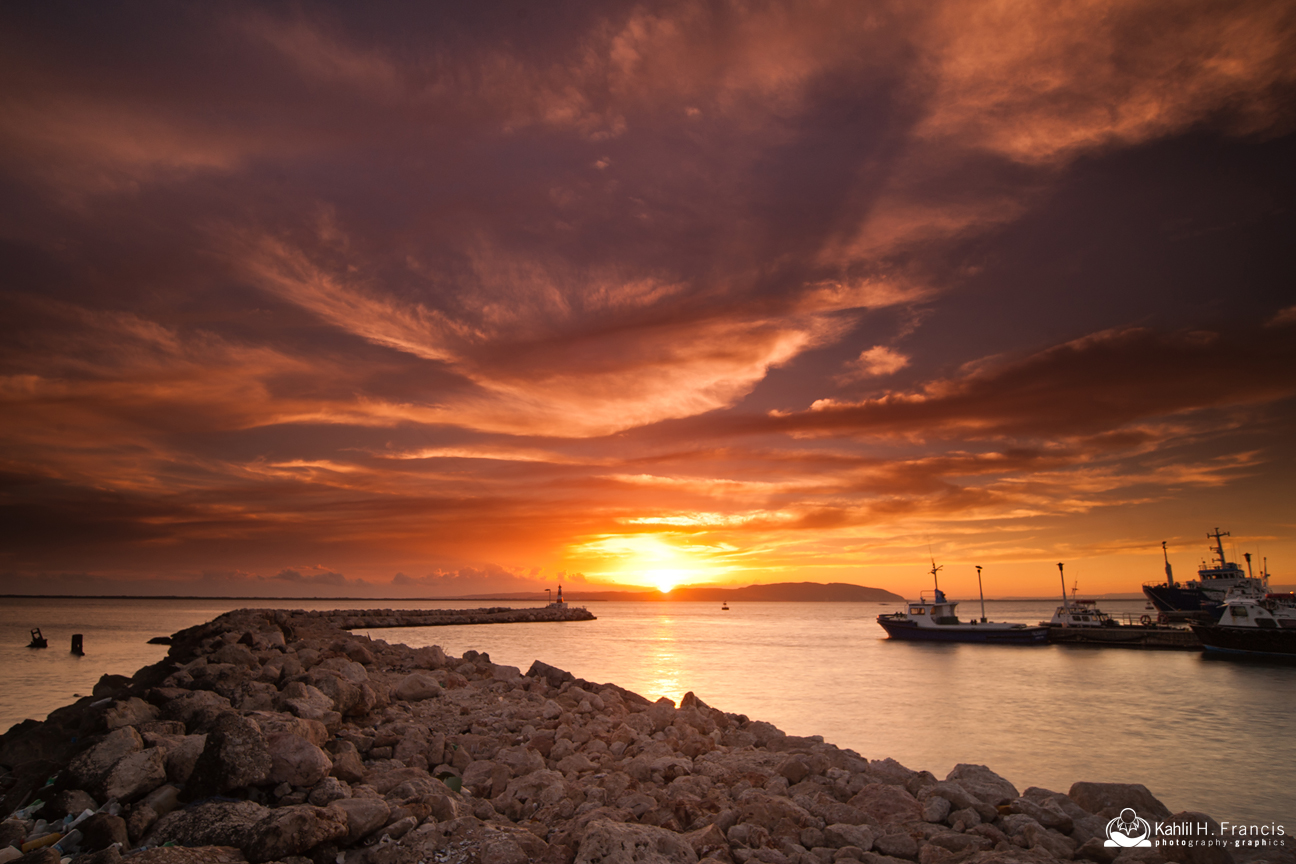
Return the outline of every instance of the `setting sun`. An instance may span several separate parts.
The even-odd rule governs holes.
[[[675,587],[683,582],[687,571],[672,569],[659,569],[645,572],[643,576],[645,581],[663,593],[668,593]]]

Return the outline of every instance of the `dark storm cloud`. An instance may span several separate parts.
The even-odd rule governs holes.
[[[4,566],[122,573],[157,568],[386,581],[395,571],[505,585],[548,570],[657,554],[617,539],[706,525],[729,535],[695,554],[803,562],[855,526],[1065,512],[1134,501],[1155,483],[1224,484],[1277,457],[1270,435],[1282,427],[1292,388],[1290,211],[1296,14],[1283,2],[1180,6],[1148,3],[659,3],[463,6],[104,5],[8,4],[0,15],[0,256],[7,278],[0,294],[3,504],[13,516]],[[61,524],[75,535],[52,551]]]

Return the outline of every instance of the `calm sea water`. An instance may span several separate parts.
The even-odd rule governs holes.
[[[1144,783],[1173,811],[1193,808],[1232,822],[1296,823],[1296,664],[1208,659],[1199,653],[1054,646],[927,645],[890,642],[874,619],[888,605],[831,603],[738,603],[726,612],[713,603],[608,603],[590,603],[597,622],[373,630],[372,637],[416,646],[438,644],[455,655],[470,649],[489,652],[492,660],[526,669],[535,658],[595,681],[616,683],[649,697],[679,698],[690,689],[712,706],[770,721],[790,734],[816,735],[873,759],[889,757],[943,777],[957,762],[985,763],[1022,789],[1035,784],[1064,792],[1076,780]],[[208,620],[227,609],[267,604],[255,601],[8,599],[0,613],[0,729],[29,716],[37,719],[91,689],[101,673],[127,674],[164,656],[166,647],[145,645],[148,638]],[[988,601],[990,619],[1035,622],[1052,615],[1052,602]],[[311,601],[291,603],[294,608],[477,606],[481,603]],[[29,627],[41,626],[52,647],[42,652],[25,648]],[[72,632],[84,634],[87,655],[76,659],[67,649]],[[1142,602],[1104,602],[1107,611],[1142,613]]]

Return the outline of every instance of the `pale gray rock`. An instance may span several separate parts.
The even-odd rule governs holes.
[[[683,835],[653,826],[625,824],[606,820],[597,820],[587,825],[575,864],[695,864],[699,858]]]

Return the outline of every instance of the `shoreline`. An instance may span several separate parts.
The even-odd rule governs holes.
[[[472,650],[455,659],[435,647],[412,649],[350,634],[319,614],[249,608],[175,634],[167,658],[131,677],[104,676],[92,695],[52,713],[46,722],[25,721],[0,739],[0,763],[9,769],[0,810],[6,816],[40,794],[51,826],[67,810],[100,809],[114,797],[123,809],[87,818],[81,864],[109,864],[123,853],[142,864],[265,862],[306,855],[315,864],[412,864],[433,859],[491,862],[657,860],[825,864],[848,857],[876,864],[1094,860],[1100,864],[1200,860],[1296,860],[1285,850],[1109,849],[1101,844],[1111,808],[1135,807],[1143,816],[1187,823],[1209,819],[1201,814],[1170,814],[1143,785],[1078,783],[1066,794],[1035,788],[1021,792],[984,766],[958,765],[945,779],[824,743],[821,737],[786,736],[770,724],[712,708],[689,692],[678,706],[664,698],[654,703],[614,684],[594,684],[537,661],[525,675]],[[631,849],[654,850],[657,857],[615,857]],[[57,864],[61,855],[47,846],[42,864]]]

